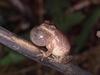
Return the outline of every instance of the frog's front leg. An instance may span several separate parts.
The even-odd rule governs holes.
[[[39,55],[37,55],[42,57],[41,60],[42,62],[45,58],[46,59],[52,54],[52,50],[50,50],[46,51],[46,52],[41,50],[40,52],[42,53]]]
[[[43,58],[47,58],[51,56],[49,55],[52,55],[53,48],[54,48],[52,44],[50,43],[52,41],[50,38],[51,41],[49,43],[49,41],[48,40],[46,45],[47,51],[45,52],[43,52]]]

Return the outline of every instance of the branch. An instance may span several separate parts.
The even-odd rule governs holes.
[[[89,6],[90,4],[91,6],[91,2],[89,0],[85,0],[84,2],[84,0],[80,2],[67,9],[65,12],[67,14],[69,14],[82,9]]]
[[[82,9],[87,7],[91,5],[99,5],[100,4],[100,0],[83,0],[79,2],[74,5],[66,10],[65,13],[68,14],[69,14]]]
[[[39,63],[54,69],[60,72],[61,72],[66,75],[91,75],[91,74],[81,69],[77,66],[71,63],[65,64],[60,64],[55,62],[51,62],[47,59],[43,61],[39,60],[43,57],[38,57],[39,54],[41,54],[40,49],[35,46],[30,42],[26,40],[24,40],[20,38],[13,33],[7,30],[0,26],[0,43],[14,50],[15,51],[20,52],[18,53],[22,54],[27,57],[38,62],[39,62]]]

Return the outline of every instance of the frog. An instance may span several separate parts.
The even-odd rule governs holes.
[[[36,27],[33,28],[30,33],[30,38],[33,43],[38,46],[42,46],[43,48],[43,46],[47,48],[47,51],[46,52],[42,51],[41,50],[43,58],[48,58],[49,57],[50,59],[50,56],[53,57],[54,60],[51,61],[55,61],[59,63],[63,63],[64,61],[64,63],[68,61],[69,61],[69,59],[73,58],[69,55],[71,46],[70,45],[68,38],[63,34],[65,33],[63,33],[56,27],[54,23],[50,23],[52,22],[45,20],[47,21],[45,21],[40,25]]]

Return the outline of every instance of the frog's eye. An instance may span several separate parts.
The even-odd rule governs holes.
[[[57,28],[53,25],[51,25],[47,28],[50,30],[55,30]]]
[[[31,39],[34,44],[38,46],[45,46],[46,44],[46,40],[47,40],[45,35],[46,34],[42,32],[44,31],[39,30],[34,28],[31,32],[30,36],[31,34]]]

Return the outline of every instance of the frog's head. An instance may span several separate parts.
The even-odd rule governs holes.
[[[48,28],[46,29],[52,30],[56,29],[55,25],[49,21],[45,20],[43,24],[42,23],[41,28],[43,25],[43,28]]]
[[[40,25],[41,26],[34,27],[30,33],[30,38],[33,43],[38,46],[46,46],[48,42],[50,39],[50,37],[54,35],[55,33],[56,27],[52,24],[49,23],[49,21],[45,21],[45,22]]]
[[[35,27],[31,30],[30,34],[30,38],[33,43],[38,46],[46,46],[48,40],[50,36],[49,33],[47,33],[44,29],[39,26],[40,27]]]

